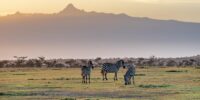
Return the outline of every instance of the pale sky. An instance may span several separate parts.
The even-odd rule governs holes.
[[[7,14],[11,14],[17,12],[17,11],[25,13],[54,13],[58,12],[64,8],[70,3],[72,3],[78,8],[83,9],[87,11],[110,12],[108,13],[125,13],[131,16],[146,17],[154,18],[159,19],[172,19],[185,21],[200,22],[200,0],[0,0],[0,15],[2,16]]]

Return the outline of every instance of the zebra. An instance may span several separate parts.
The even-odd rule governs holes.
[[[102,67],[101,72],[103,76],[103,81],[104,79],[108,80],[107,75],[107,73],[115,73],[114,79],[115,80],[113,81],[118,80],[117,75],[118,72],[121,66],[122,68],[122,65],[124,69],[125,68],[124,63],[124,61],[122,60],[117,61],[115,64],[109,63],[104,63]]]
[[[81,71],[82,79],[82,83],[88,83],[88,80],[90,84],[90,77],[91,69],[95,68],[94,67],[92,61],[89,61],[87,65],[88,66],[82,66]]]
[[[125,85],[130,85],[131,83],[131,77],[134,85],[135,84],[134,79],[135,74],[136,70],[135,69],[135,65],[133,64],[128,64],[126,65],[125,65],[128,69],[124,76]]]

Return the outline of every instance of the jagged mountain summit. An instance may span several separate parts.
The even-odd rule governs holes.
[[[158,20],[147,18],[132,17],[125,14],[97,13],[99,12],[88,12],[79,9],[70,3],[66,8],[59,12],[54,14],[26,14],[20,13],[4,17],[0,17],[0,45],[7,45],[8,48],[2,48],[6,51],[11,53],[7,54],[13,56],[15,53],[10,49],[21,49],[16,51],[19,55],[22,50],[28,52],[24,54],[31,55],[29,54],[40,55],[63,55],[68,51],[67,55],[71,55],[75,53],[83,56],[87,56],[86,54],[94,55],[94,57],[103,55],[110,56],[136,56],[142,53],[137,52],[145,52],[144,55],[148,56],[153,54],[158,55],[164,56],[169,50],[173,54],[172,56],[197,54],[200,49],[197,45],[199,45],[200,41],[200,23],[196,23],[184,22],[169,20]],[[188,50],[193,51],[192,54],[186,54]],[[35,48],[33,52],[31,48]],[[51,50],[47,53],[46,50]],[[172,52],[177,52],[179,53],[174,53]],[[78,51],[81,50],[82,52]]]
[[[68,4],[70,5],[66,6],[66,8],[65,8],[57,14],[66,15],[80,15],[86,12],[83,10],[78,9],[72,4]]]

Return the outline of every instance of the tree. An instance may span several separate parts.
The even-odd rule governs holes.
[[[101,57],[97,57],[95,60],[95,62],[97,62],[103,59]]]
[[[149,66],[153,66],[154,63],[156,58],[155,56],[151,56],[149,59],[149,61],[147,62]]]
[[[35,62],[34,61],[36,60],[32,59],[30,59],[26,62],[26,66],[29,67],[34,67],[35,66]]]
[[[4,60],[2,61],[0,61],[0,68],[2,68],[6,66],[6,64],[10,61]]]
[[[171,60],[167,61],[167,66],[176,66],[177,64],[174,60]]]
[[[45,57],[41,56],[43,57],[37,57],[39,58],[35,60],[35,63],[37,67],[42,67],[43,65],[44,63],[45,65],[46,60],[45,62]]]
[[[57,63],[56,65],[55,63],[55,67],[60,68],[65,67],[65,65],[61,63]]]
[[[13,57],[17,59],[15,63],[16,63],[16,67],[22,67],[26,64],[24,64],[26,58],[28,58],[23,56],[21,57],[15,56]]]
[[[70,67],[75,66],[76,60],[72,59],[68,59],[70,60],[65,61],[65,64],[68,64]]]
[[[137,64],[138,66],[142,66],[142,61],[143,63],[144,58],[138,58]]]
[[[196,67],[197,65],[197,61],[194,59],[190,59],[190,63],[191,61],[192,66]]]
[[[49,67],[55,67],[57,63],[57,61],[55,60],[51,61],[47,61],[45,62],[48,68]]]

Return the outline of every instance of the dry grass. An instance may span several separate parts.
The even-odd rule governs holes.
[[[72,98],[79,100],[105,100],[109,99],[118,100],[153,100],[196,100],[200,99],[200,70],[192,68],[157,68],[141,69],[137,69],[137,75],[135,79],[136,85],[125,86],[123,80],[123,74],[127,71],[121,68],[118,77],[119,75],[119,80],[116,82],[113,81],[113,74],[108,74],[110,80],[106,81],[102,81],[102,77],[100,73],[100,69],[96,68],[92,71],[92,75],[91,84],[82,84],[81,81],[80,69],[78,68],[64,69],[66,68],[60,69],[37,69],[21,68],[23,69],[17,68],[11,68],[7,69],[0,69],[0,100],[8,100],[6,99],[14,100],[20,100],[31,99],[62,100],[60,99],[66,100]]]

